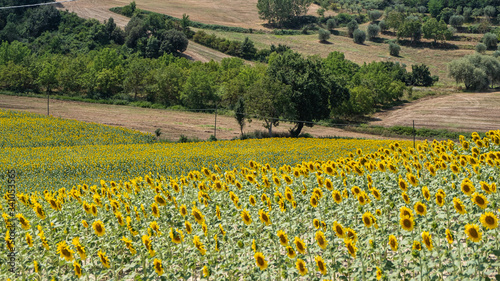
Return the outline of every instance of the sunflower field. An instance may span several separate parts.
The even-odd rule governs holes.
[[[186,144],[113,144],[26,148],[7,145],[0,154],[2,172],[16,169],[16,194],[8,192],[7,176],[1,181],[0,219],[0,279],[41,280],[377,280],[483,280],[500,278],[499,193],[497,183],[500,173],[500,131],[489,131],[483,139],[475,133],[458,141],[420,141],[414,149],[409,142],[398,142],[363,140],[278,139]],[[8,262],[15,255],[15,273]],[[8,212],[13,200],[16,206],[15,213]]]

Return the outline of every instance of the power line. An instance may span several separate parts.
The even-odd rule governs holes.
[[[34,7],[38,6],[51,5],[62,3],[78,1],[76,0],[63,0],[65,1],[52,2],[40,3],[36,4],[22,5],[18,6],[14,6],[0,7],[0,10],[10,9],[21,8]]]

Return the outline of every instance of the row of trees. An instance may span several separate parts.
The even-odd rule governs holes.
[[[350,116],[370,113],[378,106],[387,105],[400,98],[407,89],[407,83],[418,84],[408,81],[417,77],[430,77],[430,72],[406,71],[404,66],[389,62],[376,62],[360,66],[345,59],[342,53],[333,52],[325,60],[318,57],[305,57],[289,50],[282,53],[272,52],[268,64],[245,65],[243,60],[235,58],[225,59],[220,63],[215,62],[201,63],[165,54],[157,59],[141,57],[137,54],[125,57],[117,49],[105,48],[77,55],[47,54],[40,56],[34,54],[26,44],[16,42],[10,43],[5,42],[0,45],[0,89],[23,92],[28,91],[53,93],[87,98],[138,101],[146,101],[167,106],[180,106],[191,109],[222,108],[234,110],[238,100],[243,99],[248,114],[261,116],[268,128],[278,125],[279,119],[310,121],[319,120],[334,115]],[[291,132],[297,136],[306,122],[297,122],[297,126]]]

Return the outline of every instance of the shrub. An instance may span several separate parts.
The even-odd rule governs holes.
[[[326,25],[326,26],[328,30],[332,30],[336,28],[337,26],[337,22],[335,18],[331,18],[327,20]]]
[[[358,29],[358,25],[357,21],[353,19],[354,20],[352,20],[347,24],[348,32],[349,37],[353,38],[354,31]]]
[[[500,51],[498,50],[497,50],[493,53],[493,57],[498,58],[500,55]]]
[[[459,15],[453,15],[452,17],[451,15],[449,22],[453,27],[457,28],[462,26],[465,20],[463,16]]]
[[[397,56],[395,57],[399,56],[400,48],[401,47],[397,44],[392,42],[389,43],[389,47],[390,55],[393,56]]]
[[[330,37],[330,32],[327,30],[323,29],[319,29],[318,33],[319,39],[322,42],[326,42]]]
[[[370,24],[367,29],[368,36],[369,40],[373,41],[378,35],[380,31],[380,27],[376,24]]]
[[[493,33],[485,33],[481,41],[485,45],[487,49],[496,49],[497,47],[497,35]]]
[[[386,32],[388,29],[389,28],[384,20],[383,20],[381,21],[380,21],[378,25],[379,25],[381,32]]]
[[[371,21],[374,22],[379,19],[382,15],[382,12],[378,10],[371,10],[373,11],[368,11],[368,15]]]
[[[478,43],[475,48],[476,52],[482,54],[484,54],[487,48],[486,45],[482,43]]]
[[[357,29],[353,32],[353,34],[354,42],[358,44],[363,44],[365,42],[366,38],[366,33],[364,31]]]

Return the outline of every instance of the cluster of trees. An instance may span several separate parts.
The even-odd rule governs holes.
[[[306,14],[309,7],[312,2],[311,0],[258,0],[257,5],[258,11],[261,18],[266,20],[272,25],[282,26],[293,21],[294,19],[298,17]]]
[[[153,14],[145,16],[141,15],[134,16],[124,30],[118,27],[111,18],[103,24],[94,19],[86,20],[80,18],[75,14],[57,10],[53,5],[42,6],[30,8],[1,10],[0,25],[0,42],[5,41],[9,42],[18,41],[26,43],[31,50],[40,55],[47,53],[67,54],[72,53],[87,53],[93,50],[99,50],[106,47],[117,48],[125,55],[136,53],[143,57],[157,58],[164,53],[179,53],[185,51],[188,45],[187,34],[191,33],[188,26],[190,20],[186,17],[184,24],[164,19],[158,15]],[[31,0],[28,4],[43,2],[40,0]]]
[[[500,61],[496,58],[492,56],[477,54],[469,55],[451,62],[448,67],[450,77],[454,78],[457,83],[463,82],[467,90],[471,90],[478,91],[485,90],[500,82]]]

